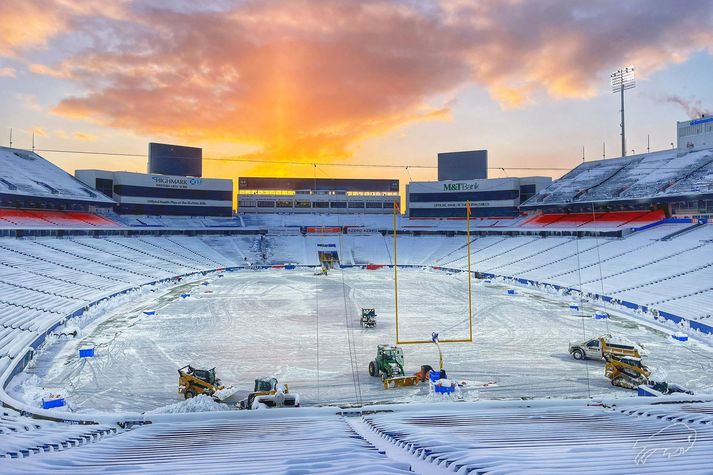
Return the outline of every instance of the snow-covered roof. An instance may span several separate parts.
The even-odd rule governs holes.
[[[615,200],[644,199],[683,195],[713,193],[713,149],[702,150],[679,156],[677,150],[672,149],[620,158],[587,162],[583,163],[528,200],[523,206],[552,205]]]
[[[47,160],[33,152],[0,146],[0,194],[54,199],[112,205],[113,201],[102,194],[92,189]]]

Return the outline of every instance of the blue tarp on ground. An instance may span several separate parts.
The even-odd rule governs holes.
[[[56,399],[42,400],[42,408],[45,409],[49,409],[57,407],[61,407],[65,405],[65,401],[64,398],[58,398]]]

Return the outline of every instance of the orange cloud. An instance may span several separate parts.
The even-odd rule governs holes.
[[[691,0],[684,10],[677,1],[613,0],[534,1],[500,0],[421,2],[360,1],[250,0],[238,3],[168,7],[162,2],[124,2],[105,15],[91,1],[73,13],[83,21],[65,20],[71,32],[90,45],[53,64],[32,63],[31,71],[70,81],[85,93],[63,99],[53,112],[147,135],[173,136],[200,143],[235,142],[258,147],[257,156],[317,161],[348,156],[353,143],[412,121],[448,118],[449,104],[439,104],[435,98],[453,95],[466,84],[475,84],[488,90],[503,107],[522,107],[541,98],[585,98],[596,94],[610,69],[632,63],[649,72],[686,58],[694,51],[711,47],[710,27],[713,4],[704,0]]]
[[[87,141],[92,141],[96,140],[96,136],[92,134],[81,132],[75,132],[73,135],[74,138],[78,140]]]
[[[37,126],[34,127],[30,129],[30,133],[33,134],[38,137],[47,137],[48,135],[44,128]]]
[[[52,2],[28,2],[2,1],[0,5],[0,56],[13,56],[17,48],[30,45],[43,44],[48,38],[59,31],[61,24],[55,10],[49,7]]]
[[[46,47],[49,39],[68,30],[76,30],[75,22],[85,17],[101,16],[105,18],[119,19],[124,15],[127,0],[114,0],[110,2],[92,1],[52,0],[3,0],[0,4],[0,56],[12,57],[17,56],[19,50],[35,47]]]

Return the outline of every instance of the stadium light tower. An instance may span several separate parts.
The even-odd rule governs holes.
[[[626,156],[625,124],[624,101],[624,91],[635,87],[634,66],[630,66],[623,69],[620,69],[611,74],[611,84],[613,93],[620,93],[621,99],[621,140],[622,156]]]

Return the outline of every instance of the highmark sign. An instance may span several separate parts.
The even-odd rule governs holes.
[[[203,180],[199,178],[189,177],[177,177],[155,176],[151,176],[155,186],[159,187],[178,188],[187,188],[193,186],[201,185]]]
[[[463,183],[443,183],[443,191],[470,191],[478,189],[478,183],[471,183],[465,182]]]

